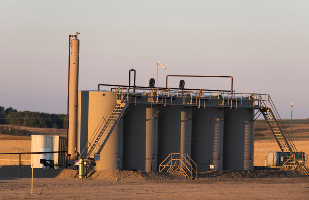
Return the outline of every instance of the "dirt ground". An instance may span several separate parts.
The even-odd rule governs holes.
[[[190,199],[288,199],[307,199],[309,195],[309,177],[298,171],[269,170],[241,171],[218,171],[199,173],[198,180],[189,180],[184,177],[178,172],[173,173],[118,171],[117,176],[118,181],[115,181],[115,171],[99,171],[90,173],[88,179],[81,179],[77,178],[77,171],[66,169],[34,169],[34,189],[31,196],[31,170],[29,167],[7,166],[4,165],[17,165],[18,155],[0,155],[0,191],[0,199]],[[255,143],[255,165],[264,165],[265,156],[267,151],[279,151],[278,147],[274,140],[257,140]],[[0,152],[29,152],[31,140],[0,140]],[[294,142],[298,150],[309,153],[309,140],[299,140]],[[30,159],[30,155],[23,155],[22,159],[26,166],[30,163],[25,161]],[[5,159],[15,159],[16,161],[6,162]]]
[[[0,199],[212,199],[307,199],[309,195],[309,177],[298,171],[270,170],[257,170],[253,172],[247,171],[215,171],[207,173],[199,173],[197,180],[190,180],[185,178],[178,172],[169,173],[149,172],[127,171],[117,171],[117,180],[115,180],[115,171],[99,171],[90,174],[90,177],[85,179],[74,178],[77,174],[77,170],[63,169],[34,169],[33,192],[31,195],[32,169],[26,167],[8,166],[2,166],[0,169]]]
[[[23,178],[12,180],[0,180],[0,198],[3,199],[308,199],[309,193],[309,178],[280,178],[260,180],[249,179],[239,180],[228,180],[214,181],[210,180],[170,181],[112,181],[84,179],[59,179],[55,178],[49,179],[44,178],[34,179],[33,193],[31,196],[31,178]]]

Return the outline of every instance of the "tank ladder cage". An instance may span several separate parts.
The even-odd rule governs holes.
[[[115,127],[119,122],[125,111],[128,105],[128,93],[129,93],[128,89],[126,95],[124,95],[123,90],[116,90],[117,93],[109,105],[107,110],[103,116],[91,137],[80,155],[80,158],[86,159],[95,157],[94,156],[94,154],[99,153],[101,151]]]
[[[165,172],[178,171],[182,172],[183,175],[188,178],[193,178],[194,174],[197,181],[198,170],[196,164],[187,153],[170,153],[167,158],[164,159],[159,166],[159,172]]]

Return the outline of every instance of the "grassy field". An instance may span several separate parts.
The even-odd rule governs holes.
[[[297,120],[293,120],[292,129],[292,136],[291,134],[292,139],[308,138],[309,140],[309,119],[295,119]],[[255,140],[272,139],[274,139],[273,135],[265,120],[256,120],[255,123],[255,131],[254,129]],[[282,120],[285,125],[284,127],[290,135],[291,129],[291,121],[289,120]]]

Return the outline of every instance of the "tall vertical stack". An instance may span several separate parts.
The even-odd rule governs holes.
[[[70,154],[70,160],[68,161],[71,166],[73,166],[73,162],[75,158],[76,154],[76,147],[77,125],[77,121],[78,99],[78,87],[79,65],[79,41],[77,37],[78,32],[76,35],[70,36],[70,38],[73,37],[73,39],[71,39],[70,46],[70,64],[69,85],[69,124],[68,145],[68,154]]]

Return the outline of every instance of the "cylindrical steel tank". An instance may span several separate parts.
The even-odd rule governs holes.
[[[162,114],[159,118],[158,138],[158,165],[171,153],[187,153],[191,157],[191,139],[192,127],[191,112],[191,107],[187,106],[171,106],[162,108]]]
[[[132,105],[131,107],[124,117],[124,122],[123,126],[124,132],[124,146],[123,165],[124,169],[133,169],[145,171],[146,146],[146,105]]]
[[[223,127],[224,122],[220,119],[224,114],[224,109],[220,108],[211,107],[207,108],[201,108],[196,115],[192,118],[192,150],[191,155],[192,153],[192,158],[198,166],[198,172],[204,172],[209,170],[209,165],[213,164],[216,170],[223,170],[223,133],[224,125]]]
[[[68,145],[68,154],[71,154],[70,160],[69,162],[72,168],[73,164],[73,160],[75,159],[76,149],[77,126],[77,120],[78,98],[78,83],[79,61],[79,39],[75,38],[71,40],[71,45],[70,66],[70,79],[69,108],[69,124]]]
[[[157,161],[158,141],[158,120],[157,115],[158,111],[158,107],[150,105],[146,107],[146,156],[145,171],[157,171]]]
[[[120,119],[119,123],[116,126],[107,139],[106,137],[106,142],[99,156],[99,160],[96,160],[96,166],[92,169],[97,170],[114,170],[116,165],[118,170],[122,170],[123,150],[123,119]],[[104,116],[106,120],[109,117],[111,112],[109,113],[105,112],[108,110],[115,107],[116,103],[115,99],[117,94],[114,92],[92,91],[89,91],[88,112],[82,114],[88,114],[88,141],[94,133],[95,130]],[[86,134],[82,132],[81,135]],[[84,138],[84,136],[81,137]]]
[[[254,122],[251,121],[254,115],[254,110],[247,108],[236,108],[226,112],[224,122],[224,151],[223,168],[229,170],[253,170],[254,146]]]

